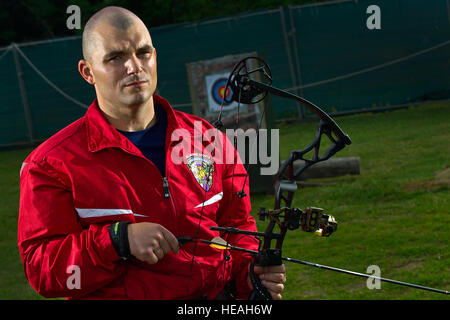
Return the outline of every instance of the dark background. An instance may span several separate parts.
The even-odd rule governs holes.
[[[193,21],[211,17],[234,14],[257,9],[278,8],[276,7],[299,4],[324,2],[324,0],[243,0],[236,1],[190,0],[158,0],[148,1],[138,0],[104,1],[42,0],[1,0],[0,5],[0,46],[8,45],[13,42],[33,41],[57,37],[81,34],[82,30],[70,30],[66,28],[66,8],[70,5],[74,4],[79,6],[82,12],[81,19],[83,26],[92,14],[103,7],[111,5],[124,7],[136,13],[143,21],[150,22],[149,28],[170,24]]]

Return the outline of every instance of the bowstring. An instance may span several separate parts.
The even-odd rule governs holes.
[[[240,105],[242,88],[239,86],[239,92],[237,112],[236,117],[235,132],[233,138],[233,146],[236,152],[233,158],[233,166],[231,179],[230,194],[231,195],[230,202],[230,208],[232,208],[233,200],[233,191],[235,166],[237,159],[237,137],[236,132],[239,127],[240,119]],[[255,143],[258,147],[258,138],[265,112],[265,108],[264,106],[257,128],[257,141],[254,142],[252,146],[249,146],[249,151],[253,150]],[[240,191],[245,194],[244,192],[245,186],[249,176],[248,170],[250,162],[248,162],[244,165],[245,171],[245,176],[244,181],[242,187]],[[244,73],[248,75],[261,69],[262,68],[258,68],[249,72],[245,61],[243,66],[246,72]],[[260,250],[261,244],[261,240],[257,237],[250,237],[258,242],[258,251]],[[224,272],[228,266],[230,259],[226,259],[224,266]],[[230,233],[226,233],[225,240],[228,245],[228,238],[230,237]],[[232,244],[236,246],[239,241],[246,236],[242,236],[236,240],[236,244]],[[231,213],[228,218],[228,226],[230,226],[231,218]],[[265,74],[267,74],[263,65],[262,69]],[[232,253],[232,248],[229,252],[230,256]],[[227,254],[227,249],[223,254]],[[226,94],[227,87],[226,85],[225,90]],[[221,109],[220,114],[221,116],[222,111]],[[239,195],[239,192],[236,193]]]
[[[239,88],[239,93],[235,128],[235,132],[233,136],[233,146],[235,150],[233,150],[233,165],[230,190],[230,208],[232,208],[233,200],[233,187],[234,181],[235,163],[237,160],[237,139],[236,132],[239,127],[240,119],[239,115],[240,115],[241,88]],[[203,202],[196,234],[194,238],[194,244],[193,253],[190,266],[190,275],[186,292],[188,295],[192,277],[193,263],[194,265],[198,241],[201,228],[201,223],[203,219],[204,205],[208,191],[205,189]],[[221,121],[223,112],[223,108],[227,93],[230,88],[230,80],[236,69],[239,64],[237,64],[227,80],[219,111],[217,122],[217,126],[215,126],[216,131],[213,149],[215,153],[217,135]],[[249,163],[244,165],[245,171],[245,177],[241,190],[243,193],[249,176],[248,171]],[[257,137],[260,131],[265,112],[265,108],[264,106],[257,129]],[[223,267],[223,276],[225,276],[225,272],[228,267],[230,259],[226,258]],[[208,183],[210,181],[213,167],[212,165],[208,170],[207,181]],[[244,61],[244,66],[246,74],[249,74],[257,71],[262,68],[256,69],[249,73],[246,63]],[[226,233],[224,240],[228,243],[229,233]],[[231,213],[228,218],[228,225],[230,225],[231,219]],[[259,248],[261,243],[259,238],[254,237],[259,243]],[[266,71],[263,65],[262,70],[266,75]],[[241,237],[236,241],[238,242],[244,237]],[[228,250],[225,250],[224,255],[226,255]],[[253,144],[249,150],[253,149]],[[202,149],[202,159],[204,154]],[[231,256],[231,249],[230,254]]]
[[[188,296],[192,277],[193,263],[194,265],[198,241],[201,228],[201,223],[203,219],[203,215],[207,194],[208,191],[205,189],[202,207],[197,228],[196,234],[194,238],[194,245],[192,257],[190,267],[190,274],[186,291],[186,295]],[[229,83],[231,78],[232,72],[227,80],[223,98],[220,107],[219,115],[217,120],[220,125],[223,111],[223,107],[226,95],[226,92],[229,87]],[[207,180],[208,184],[211,178],[212,170],[214,164],[214,160],[212,166],[208,169]],[[219,130],[217,125],[215,128],[216,130],[214,142],[214,147],[213,149],[215,153],[216,145],[216,138]],[[204,156],[203,149],[203,143],[200,150],[202,154],[202,161]]]

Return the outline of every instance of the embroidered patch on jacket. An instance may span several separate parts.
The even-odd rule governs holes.
[[[205,191],[209,191],[211,189],[213,182],[214,163],[211,157],[203,154],[195,154],[197,153],[187,156],[187,165],[190,170],[199,184]]]

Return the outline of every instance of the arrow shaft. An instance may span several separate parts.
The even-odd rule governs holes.
[[[418,289],[430,291],[434,292],[448,295],[449,291],[419,285],[400,281],[371,275],[366,274],[343,269],[333,267],[310,262],[291,258],[286,257],[282,257],[282,260],[290,262],[299,264],[306,265],[318,268],[347,274],[366,278],[370,278],[399,285],[406,286]]]
[[[287,257],[282,257],[281,259],[288,262],[300,264],[318,268],[337,272],[366,278],[370,278],[386,282],[395,284],[414,288],[448,295],[449,291],[424,286],[381,277],[366,274],[348,270],[338,268],[329,266],[291,258]],[[253,255],[258,254],[258,251],[232,246],[230,245],[226,246],[222,244],[211,241],[205,240],[201,240],[201,242],[207,244],[220,245],[227,248],[231,250],[235,250],[253,254]]]

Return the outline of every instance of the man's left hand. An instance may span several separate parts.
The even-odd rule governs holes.
[[[264,267],[260,266],[255,266],[254,271],[255,275],[259,277],[263,286],[268,290],[274,300],[281,300],[282,298],[281,293],[284,289],[284,284],[286,281],[286,269],[284,264],[276,266],[268,266]],[[251,283],[250,274],[247,279],[249,285],[251,289],[254,286]]]

